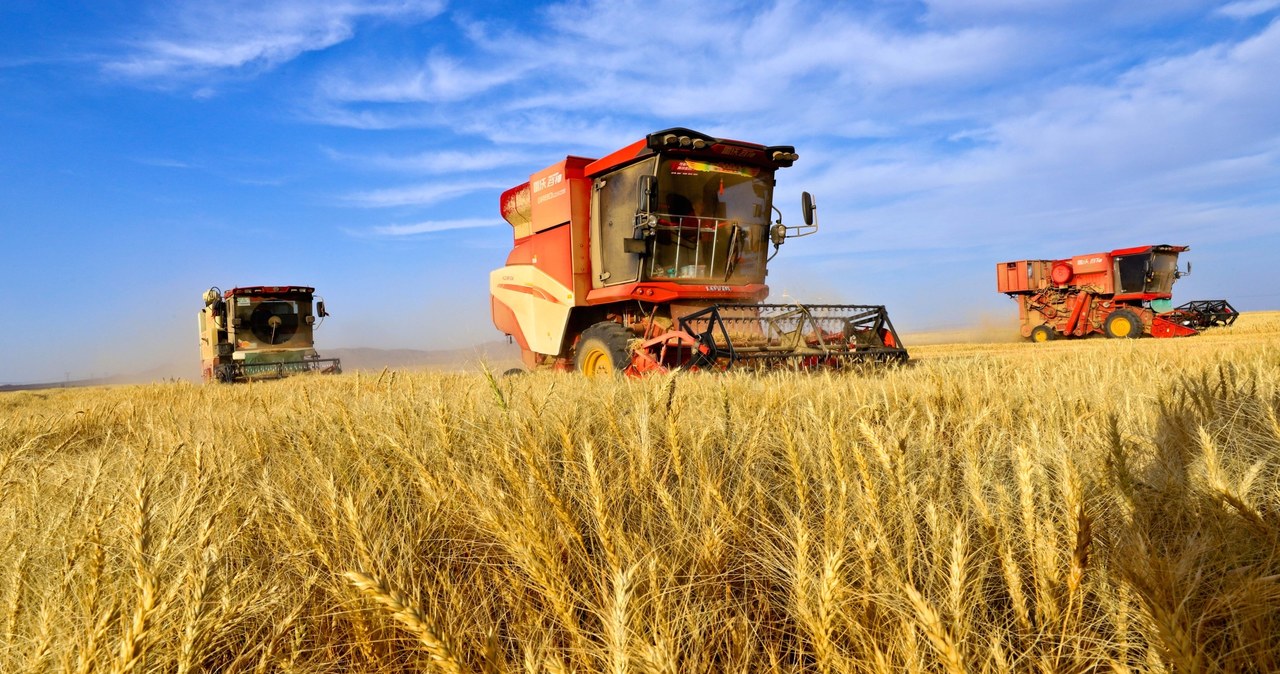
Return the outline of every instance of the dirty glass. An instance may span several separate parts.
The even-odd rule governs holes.
[[[310,303],[273,297],[262,298],[254,297],[235,297],[235,317],[237,322],[236,339],[238,348],[248,348],[278,346],[309,346],[311,326],[305,322],[310,312]]]
[[[1150,256],[1146,254],[1132,255],[1115,257],[1117,273],[1115,292],[1119,294],[1138,293],[1144,292]]]
[[[657,224],[649,257],[645,264],[645,274],[648,279],[689,283],[742,284],[763,282],[773,178],[771,170],[726,162],[683,158],[664,158],[658,168],[658,189]]]
[[[598,214],[597,223],[599,231],[593,233],[593,240],[597,242],[600,259],[599,280],[604,286],[637,281],[640,272],[641,256],[624,250],[624,239],[639,237],[635,227],[638,201],[640,175],[652,175],[656,159],[650,159],[625,168],[597,181]]]
[[[1146,292],[1157,294],[1171,294],[1177,270],[1177,253],[1156,253],[1152,255],[1150,271],[1147,278],[1146,287]]]

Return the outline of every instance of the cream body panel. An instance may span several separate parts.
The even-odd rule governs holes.
[[[557,355],[560,351],[574,299],[573,291],[542,271],[531,265],[511,265],[492,271],[490,275],[490,291],[493,296],[513,311],[520,328],[531,350],[540,354]]]

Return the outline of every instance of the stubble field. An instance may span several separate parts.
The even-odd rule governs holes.
[[[912,366],[854,374],[684,375],[598,382],[549,373],[495,380],[482,374],[401,373],[355,374],[230,387],[172,384],[12,393],[0,396],[0,671],[143,672],[909,672],[1280,672],[1280,313],[1260,313],[1192,339],[936,345],[914,349]]]

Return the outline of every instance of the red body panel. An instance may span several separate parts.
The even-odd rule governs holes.
[[[636,159],[653,154],[649,150],[647,140],[642,139],[599,159],[591,162],[585,166],[585,175],[593,177],[631,162]]]
[[[491,297],[491,309],[495,326],[507,334],[511,335],[524,352],[530,348],[513,311],[505,304],[496,299]]]

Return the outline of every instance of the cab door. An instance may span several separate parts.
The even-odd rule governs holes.
[[[592,269],[596,270],[592,279],[592,288],[598,288],[637,282],[640,278],[643,254],[639,252],[635,240],[642,237],[636,226],[637,207],[641,176],[655,174],[656,157],[623,168],[595,179],[592,194],[591,243]]]

